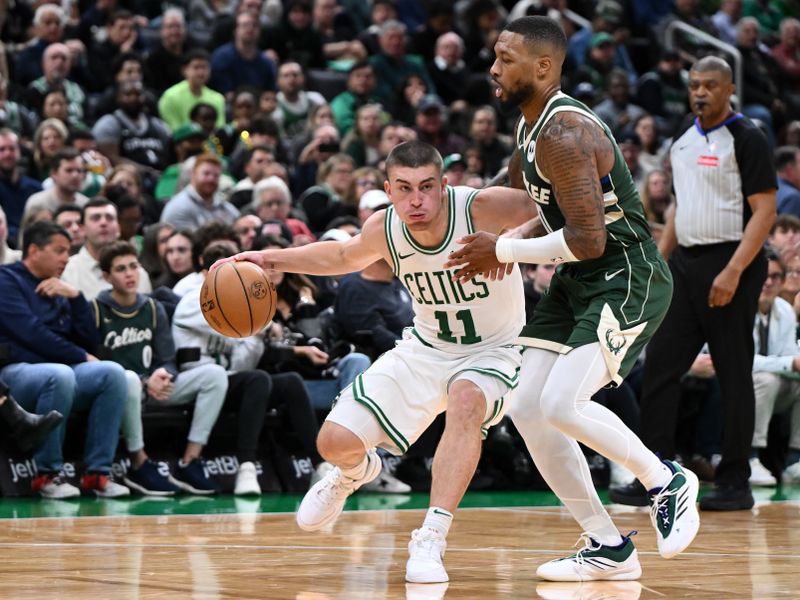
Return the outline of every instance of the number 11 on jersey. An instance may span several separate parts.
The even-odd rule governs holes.
[[[463,324],[464,334],[459,340],[454,336],[449,322],[448,313],[444,311],[435,311],[434,315],[439,324],[439,330],[437,337],[443,341],[451,343],[474,344],[481,341],[481,337],[477,335],[473,318],[470,309],[464,309],[455,313],[455,317]]]

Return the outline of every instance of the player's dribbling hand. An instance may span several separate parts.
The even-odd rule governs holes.
[[[250,262],[262,268],[265,268],[265,261],[262,252],[258,251],[245,251],[232,256],[217,260],[211,267],[208,272],[212,272],[222,266],[223,264],[231,262]]]
[[[501,263],[496,259],[495,247],[499,236],[485,232],[477,232],[458,239],[457,243],[465,244],[461,249],[453,251],[444,265],[445,268],[460,267],[453,275],[453,280],[467,281],[478,275],[482,274],[489,280],[501,279],[514,266]]]

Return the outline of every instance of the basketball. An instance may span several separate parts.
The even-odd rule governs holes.
[[[205,319],[214,330],[225,336],[235,338],[244,338],[258,333],[271,321],[275,313],[277,300],[276,290],[261,268],[250,262],[229,262],[208,273],[200,293],[201,310]]]

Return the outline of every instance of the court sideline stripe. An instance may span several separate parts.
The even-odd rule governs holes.
[[[180,544],[146,544],[70,542],[58,543],[54,542],[42,543],[20,543],[0,543],[0,548],[137,548],[163,549],[174,548],[180,548],[226,550],[236,549],[249,550],[272,550],[317,551],[326,550],[351,551],[357,546],[335,546],[321,545],[317,546],[287,545],[205,544],[198,546],[194,543]],[[548,549],[495,547],[491,546],[478,548],[461,548],[448,546],[447,552],[477,553],[495,552],[536,554],[549,555],[558,550]],[[741,556],[778,559],[800,559],[799,554],[749,553],[683,552],[681,557],[743,557]],[[373,551],[392,551],[405,550],[407,545],[393,546],[364,546],[358,545],[359,549]],[[644,551],[638,550],[639,555],[654,556],[661,556],[657,551]]]

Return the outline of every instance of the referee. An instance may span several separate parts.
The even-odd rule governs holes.
[[[760,291],[768,270],[763,247],[776,216],[776,177],[766,137],[747,117],[733,111],[729,100],[735,89],[728,64],[717,57],[705,57],[695,64],[689,74],[689,100],[695,117],[687,120],[677,133],[670,150],[676,206],[665,227],[659,249],[668,260],[674,280],[673,298],[667,315],[647,348],[641,404],[641,440],[665,459],[674,456],[681,379],[707,341],[721,389],[723,404],[722,460],[716,470],[714,489],[700,501],[701,510],[745,510],[754,506],[749,484],[749,455],[753,432],[755,403],[752,370],[754,355],[753,327]],[[646,504],[646,492],[638,481],[611,491],[611,500],[627,504]]]

